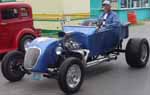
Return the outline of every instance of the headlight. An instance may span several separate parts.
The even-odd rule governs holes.
[[[57,55],[61,55],[63,50],[63,48],[61,47],[57,47],[56,49],[56,53]]]

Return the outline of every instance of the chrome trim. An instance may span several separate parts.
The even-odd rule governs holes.
[[[27,48],[26,52],[27,51],[30,49],[38,49],[39,50],[39,54],[37,59],[35,63],[32,67],[33,68],[24,68],[31,71],[34,67],[35,69],[35,65],[36,66],[39,59],[41,55],[41,49],[37,47],[34,46],[34,47]],[[26,58],[26,53],[25,56]],[[25,67],[25,66],[24,65],[24,67]]]
[[[92,66],[100,64],[100,63],[112,60],[116,60],[117,59],[117,55],[111,54],[113,55],[109,55],[105,57],[106,56],[104,56],[100,58],[100,57],[96,60],[88,62],[86,65],[87,68]]]
[[[90,50],[86,49],[81,49],[79,50],[72,50],[75,52],[82,54],[83,58],[84,56],[84,60],[86,63],[90,52]]]

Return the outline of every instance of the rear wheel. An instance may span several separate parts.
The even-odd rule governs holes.
[[[24,35],[20,41],[19,46],[19,50],[24,52],[25,50],[34,39],[35,37],[31,35],[25,35],[25,37]]]
[[[24,76],[25,74],[23,70],[22,69],[23,65],[24,55],[22,52],[17,51],[14,51],[10,52],[4,56],[3,61],[2,59],[2,64],[1,68],[3,76],[8,80],[12,82],[15,82],[21,80]]]
[[[135,39],[130,39],[127,45],[126,50],[126,54],[125,54],[128,65],[132,66],[130,67],[140,68],[145,67],[148,62],[149,56],[149,44],[147,40],[146,39],[142,39],[134,38]]]
[[[62,90],[63,91],[66,93],[77,93],[75,92],[79,91],[80,88],[83,82],[84,78],[84,68],[83,64],[80,60],[80,59],[73,57],[66,59],[62,64],[60,68],[58,79],[58,84],[59,82],[60,87]]]

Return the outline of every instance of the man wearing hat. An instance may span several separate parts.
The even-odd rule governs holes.
[[[119,18],[116,13],[111,10],[111,4],[109,0],[105,0],[103,3],[104,13],[95,21],[91,21],[93,22],[88,24],[91,25],[94,23],[98,23],[98,28],[99,26],[100,30],[108,28],[107,29],[117,28],[115,27],[118,27],[120,25],[120,21]]]

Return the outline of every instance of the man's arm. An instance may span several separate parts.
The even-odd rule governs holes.
[[[94,19],[90,22],[92,23],[89,23],[89,26],[94,24],[100,27],[102,23],[103,19],[102,20],[103,16],[102,15],[100,16],[96,19]]]
[[[89,19],[84,21],[80,24],[82,25],[89,26],[91,26],[96,23],[97,19]]]

